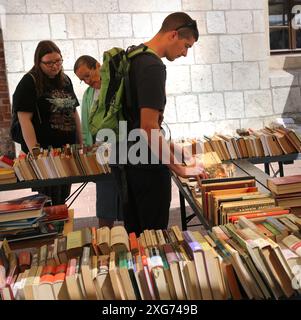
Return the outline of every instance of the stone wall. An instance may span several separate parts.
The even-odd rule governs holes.
[[[190,51],[186,58],[181,58],[172,63],[166,61],[168,77],[166,90],[168,95],[165,119],[169,124],[172,132],[172,137],[191,136],[199,136],[205,133],[210,134],[215,131],[230,132],[239,127],[248,127],[259,128],[280,116],[286,111],[295,113],[300,100],[300,86],[299,77],[291,74],[269,74],[269,60],[267,18],[267,0],[171,0],[167,1],[151,0],[25,0],[0,0],[0,4],[6,10],[4,34],[5,48],[10,95],[14,90],[15,86],[26,71],[30,69],[33,63],[33,54],[38,41],[44,39],[52,39],[58,44],[63,53],[65,70],[72,79],[77,94],[80,100],[86,87],[72,74],[74,59],[83,54],[89,54],[101,60],[102,51],[113,46],[127,46],[133,44],[138,44],[148,39],[157,32],[164,18],[170,13],[176,11],[185,11],[197,20],[201,38]]]

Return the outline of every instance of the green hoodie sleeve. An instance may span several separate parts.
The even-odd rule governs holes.
[[[85,91],[83,97],[81,109],[81,122],[83,139],[83,143],[86,145],[92,145],[93,141],[92,136],[89,129],[89,116],[90,110],[92,106],[94,92],[94,88],[88,87]]]

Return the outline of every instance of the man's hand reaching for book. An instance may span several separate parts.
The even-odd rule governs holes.
[[[202,163],[195,163],[195,165],[191,166],[187,166],[179,165],[174,168],[175,173],[180,176],[185,178],[192,177],[201,177],[199,178],[204,179],[208,178],[208,175]]]

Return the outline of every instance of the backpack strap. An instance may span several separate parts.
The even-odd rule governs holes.
[[[42,124],[42,121],[39,110],[37,103],[37,102],[36,100],[35,106],[37,113],[40,124]],[[31,72],[28,72],[28,73],[32,78],[34,82],[36,93],[37,96],[36,80],[34,76]]]

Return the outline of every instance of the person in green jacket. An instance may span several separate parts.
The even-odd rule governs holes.
[[[83,55],[77,59],[74,65],[74,72],[79,79],[85,82],[88,86],[84,93],[81,108],[81,123],[83,139],[83,143],[86,145],[91,145],[95,142],[95,138],[91,134],[89,128],[89,117],[90,111],[93,105],[98,102],[99,93],[101,85],[100,69],[101,67],[100,63],[94,58],[88,55]],[[122,206],[118,191],[118,187],[112,174],[107,174],[102,176],[100,180],[96,182],[96,215],[99,220],[99,227],[105,226],[112,227],[115,220],[122,220]]]

